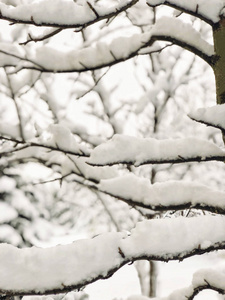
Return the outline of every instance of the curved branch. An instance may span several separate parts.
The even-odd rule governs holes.
[[[159,1],[155,4],[150,0],[148,0],[147,3],[148,6],[153,7],[159,6],[161,5],[165,5],[181,11],[182,12],[186,13],[195,17],[196,17],[205,22],[211,26],[214,26],[219,20],[219,15],[220,9],[218,12],[218,21],[215,21],[209,18],[209,16],[205,15],[206,14],[200,12],[201,10],[201,8],[197,0],[195,5],[194,7],[193,2],[187,1],[187,3],[183,3],[183,1],[177,1],[163,0]],[[195,9],[190,9],[193,7]]]
[[[193,300],[198,294],[204,290],[211,290],[223,295],[225,294],[225,277],[222,271],[219,271],[215,269],[202,269],[194,273],[192,280],[192,284],[190,286],[177,290],[173,292],[167,297],[163,297],[163,300],[178,299],[184,299]],[[162,300],[162,298],[153,298],[156,300]]]
[[[0,278],[0,293],[4,295],[40,295],[65,292],[71,290],[80,288],[99,279],[108,278],[120,268],[127,263],[143,259],[164,261],[175,260],[181,260],[194,255],[198,255],[212,251],[225,248],[225,234],[224,230],[225,223],[225,219],[220,217],[204,216],[205,217],[162,219],[140,222],[132,231],[130,236],[123,233],[108,233],[100,235],[92,239],[80,240],[68,245],[62,245],[51,248],[43,249],[34,247],[27,249],[19,249],[7,244],[0,245],[0,263],[1,267]],[[183,238],[185,235],[185,243]]]
[[[193,45],[187,43],[186,44],[184,40],[180,40],[177,38],[172,36],[160,35],[155,35],[151,38],[153,39],[161,41],[166,41],[171,42],[176,45],[181,47],[184,49],[189,51],[203,59],[206,62],[211,66],[213,65],[214,59],[214,55],[210,56],[202,51]]]
[[[150,31],[140,34],[136,34],[130,37],[121,37],[113,40],[110,44],[96,43],[96,47],[89,47],[79,50],[73,50],[65,52],[55,50],[55,49],[45,46],[37,48],[36,53],[35,61],[22,57],[20,59],[19,55],[12,55],[13,56],[24,61],[34,64],[32,65],[21,64],[20,69],[32,69],[44,72],[62,73],[67,72],[83,72],[100,69],[105,67],[109,67],[116,64],[142,54],[150,53],[155,51],[154,46],[151,50],[151,47],[156,40],[168,41],[178,45],[186,49],[199,56],[209,64],[212,65],[215,58],[213,46],[203,39],[199,33],[192,26],[179,20],[180,19],[164,17],[159,20],[152,28]],[[7,51],[6,55],[11,55],[10,51]],[[11,66],[17,66],[14,61]],[[144,49],[143,53],[140,51]]]
[[[105,14],[102,8],[97,6],[95,7],[88,2],[88,1],[82,6],[72,2],[68,3],[64,1],[57,1],[59,2],[52,7],[52,1],[48,5],[48,0],[43,1],[38,4],[34,3],[23,5],[19,5],[16,7],[12,7],[4,4],[0,4],[0,19],[9,21],[13,23],[13,24],[17,23],[24,24],[33,25],[37,26],[56,27],[64,29],[67,28],[85,28],[93,24],[103,20],[107,20],[111,18],[116,16],[136,4],[139,0],[128,0],[122,5],[115,6],[111,8],[105,8],[106,12]],[[51,9],[51,16],[48,14],[46,14],[46,10],[47,4]],[[26,11],[26,14],[22,14],[21,11]],[[89,8],[90,12],[86,9]],[[99,8],[99,12],[97,12]]]
[[[193,300],[198,294],[204,290],[208,290],[206,289],[212,290],[219,293],[219,294],[224,295],[225,293],[225,288],[220,288],[216,286],[211,285],[206,282],[206,284],[204,285],[199,286],[193,289],[193,291],[191,295],[187,297],[188,296],[186,296],[188,300]]]

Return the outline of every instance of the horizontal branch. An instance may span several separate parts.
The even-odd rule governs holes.
[[[109,8],[102,8],[97,5],[95,6],[91,4],[87,1],[84,5],[80,5],[73,2],[68,2],[60,0],[55,1],[56,2],[53,6],[51,0],[46,0],[39,3],[33,3],[21,5],[14,7],[4,4],[0,4],[0,19],[9,21],[14,24],[16,23],[32,25],[39,26],[51,27],[66,28],[85,28],[93,24],[103,20],[107,20],[111,18],[116,16],[136,4],[139,0],[131,0],[123,1],[124,5],[120,5]],[[47,13],[48,7],[51,7],[51,14]]]
[[[173,139],[158,140],[151,138],[139,138],[122,135],[115,135],[112,139],[96,147],[91,153],[90,159],[86,163],[95,166],[101,166],[119,164],[133,165],[137,167],[142,165],[149,164],[182,163],[191,162],[221,161],[225,161],[225,152],[214,144],[205,140],[193,138]]]
[[[130,205],[150,209],[156,211],[162,211],[175,210],[175,211],[187,209],[199,209],[208,211],[219,214],[225,214],[225,193],[223,192],[214,190],[204,185],[191,182],[171,181],[159,183],[151,184],[148,179],[139,177],[132,174],[129,174],[109,179],[101,180],[98,186],[99,190],[107,194],[125,202]]]
[[[145,159],[147,160],[140,162],[142,163],[136,163],[135,161],[129,160],[118,160],[115,162],[107,163],[101,164],[103,163],[98,163],[86,162],[92,166],[111,166],[117,164],[133,165],[137,167],[142,165],[153,164],[176,164],[194,162],[204,162],[213,161],[224,162],[225,160],[225,154],[221,154],[223,155],[213,155],[205,156],[199,155],[190,157],[186,157],[180,156],[172,158],[150,159]]]
[[[0,244],[0,264],[1,268],[0,277],[0,293],[3,295],[40,295],[56,293],[60,293],[80,288],[90,283],[102,278],[108,278],[120,268],[127,263],[142,259],[165,261],[174,260],[180,260],[195,255],[206,253],[211,251],[225,248],[225,234],[224,229],[225,223],[225,219],[220,217],[206,216],[201,217],[185,218],[182,217],[166,219],[150,220],[138,223],[136,227],[132,230],[130,236],[123,233],[108,233],[100,235],[92,239],[80,240],[68,245],[62,245],[51,248],[44,249],[32,247],[33,248],[20,249],[7,244]]]

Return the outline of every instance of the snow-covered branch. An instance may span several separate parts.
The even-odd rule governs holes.
[[[183,300],[192,300],[202,291],[207,289],[215,291],[223,295],[225,294],[225,276],[223,270],[218,270],[211,268],[213,269],[202,269],[194,273],[191,285],[185,288],[180,289],[173,292],[167,297],[159,298],[155,298],[155,300],[172,300],[176,299]],[[129,297],[129,299],[127,300],[135,300],[135,296],[133,297]],[[137,296],[136,300],[141,300],[141,296],[140,299]]]
[[[199,33],[192,26],[181,21],[178,19],[165,17],[158,20],[151,30],[145,33],[133,35],[129,37],[120,37],[116,38],[109,44],[100,42],[96,43],[95,47],[88,47],[83,49],[66,51],[60,51],[48,46],[41,46],[37,48],[32,58],[31,59],[29,54],[20,54],[18,53],[24,52],[24,47],[16,49],[18,54],[11,51],[9,46],[7,43],[7,51],[2,52],[2,60],[0,60],[0,66],[4,67],[7,61],[7,66],[13,66],[18,68],[16,69],[33,69],[45,72],[52,72],[56,73],[69,72],[82,72],[99,69],[104,67],[108,67],[142,54],[150,53],[156,49],[151,47],[156,40],[168,41],[183,47],[197,55],[211,65],[214,57],[214,51],[213,46],[203,39]],[[18,65],[18,60],[21,60],[19,66]],[[12,53],[12,59],[10,59],[11,53]]]
[[[212,268],[210,269],[201,269],[193,274],[192,282],[190,286],[180,289],[176,290],[166,297],[157,297],[153,299],[156,300],[173,300],[177,299],[182,300],[192,300],[201,292],[205,290],[211,290],[223,295],[225,294],[225,276],[223,270],[217,270]],[[149,300],[152,299],[144,296],[133,295],[127,298],[127,300]]]
[[[175,260],[181,260],[192,255],[204,253],[225,247],[225,234],[224,230],[225,222],[225,217],[202,216],[204,217],[161,219],[145,221],[138,223],[129,236],[124,233],[108,233],[100,235],[92,239],[82,240],[77,241],[72,244],[45,249],[34,248],[19,249],[7,244],[0,244],[0,263],[1,267],[0,278],[0,291],[2,295],[21,295],[58,293],[78,288],[102,278],[106,278],[110,276],[117,270],[126,263],[141,259],[162,260],[162,261]]]
[[[214,190],[206,186],[197,183],[176,181],[169,181],[165,183],[160,183],[150,184],[149,179],[137,177],[133,174],[128,174],[128,175],[102,180],[99,185],[100,190],[129,204],[129,205],[142,207],[157,211],[176,210],[188,209],[189,208],[207,210],[216,213],[225,214],[225,193],[223,192]]]
[[[189,116],[192,119],[198,122],[217,128],[225,132],[225,121],[224,117],[225,113],[225,104],[220,104],[222,105],[217,105],[212,107],[206,108],[201,108],[197,110],[190,113]]]
[[[216,160],[221,161],[225,161],[225,152],[214,144],[205,140],[194,138],[172,139],[159,140],[151,138],[146,138],[146,139],[120,135],[115,135],[111,140],[96,147],[91,153],[90,159],[88,163],[95,166],[111,165],[120,163],[125,164],[133,164],[137,166],[148,164],[176,163],[193,162],[195,161],[200,162]]]
[[[72,1],[70,2],[63,0],[55,0],[53,3],[52,0],[46,0],[36,3],[22,4],[15,7],[1,3],[0,6],[0,19],[6,20],[15,23],[29,24],[37,26],[47,26],[61,28],[86,28],[86,27],[102,20],[107,20],[111,18],[116,16],[138,2],[138,0],[126,0],[121,2],[117,5],[109,8],[100,6],[91,2],[87,1],[83,4],[79,4]]]
[[[219,22],[221,14],[223,13],[224,3],[224,2],[219,0],[211,1],[207,1],[195,0],[191,1],[187,0],[183,0],[182,2],[179,0],[147,0],[147,4],[152,7],[158,6],[161,5],[166,5],[179,10],[186,13],[194,16],[200,19],[213,26],[215,23]]]

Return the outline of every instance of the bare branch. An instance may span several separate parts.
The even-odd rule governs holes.
[[[36,42],[34,43],[41,41],[43,41],[59,33],[64,29],[62,28],[54,30],[47,34],[42,36],[43,37],[35,38],[30,35],[30,34],[28,35],[29,39],[27,41],[19,43],[19,45],[26,45],[31,42]]]
[[[30,147],[39,147],[47,149],[54,151],[58,151],[63,153],[67,155],[69,154],[72,155],[84,157],[89,157],[89,154],[81,152],[81,153],[68,150],[62,149],[58,147],[50,145],[37,143],[35,142],[19,140],[11,137],[0,136],[0,139],[9,141],[14,142],[17,144],[23,144],[24,146],[18,149],[13,150],[16,151],[17,151]],[[0,156],[1,156],[13,153],[14,152],[10,150],[11,151],[4,151],[2,154],[0,151]]]
[[[8,83],[9,88],[11,96],[11,98],[13,101],[15,105],[16,110],[18,119],[18,123],[20,135],[20,137],[22,140],[23,142],[25,139],[23,125],[23,119],[22,121],[21,111],[17,101],[16,96],[14,93],[13,88],[11,82],[10,76],[7,72],[5,68],[5,72]]]

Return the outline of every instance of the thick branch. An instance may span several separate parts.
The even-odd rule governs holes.
[[[187,43],[186,44],[184,40],[180,40],[175,37],[171,36],[161,35],[156,35],[151,38],[153,39],[161,41],[165,41],[172,42],[172,43],[185,49],[200,57],[201,58],[211,66],[213,65],[214,59],[214,55],[210,56],[205,53],[193,45]]]
[[[36,248],[24,249],[19,249],[7,244],[0,245],[0,263],[1,267],[0,280],[0,293],[3,295],[39,295],[65,292],[71,290],[80,288],[90,283],[102,278],[108,278],[120,268],[127,263],[142,259],[165,261],[174,260],[182,260],[187,257],[225,248],[225,235],[224,230],[225,222],[224,218],[208,216],[193,218],[181,218],[154,220],[146,221],[138,223],[129,236],[122,233],[107,233],[91,239],[77,241],[72,244],[45,249]]]

